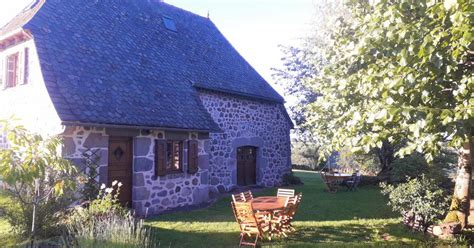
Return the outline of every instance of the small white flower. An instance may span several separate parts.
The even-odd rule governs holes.
[[[115,180],[112,182],[112,186],[115,186],[118,182],[119,181]]]
[[[100,188],[101,189],[105,189],[106,187],[105,183],[104,185],[103,183]]]
[[[123,185],[120,181],[118,184],[118,187],[121,187]]]
[[[109,194],[114,190],[112,188],[108,188],[104,190],[106,191],[105,192],[108,194]]]

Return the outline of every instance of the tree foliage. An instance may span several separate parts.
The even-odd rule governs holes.
[[[473,46],[473,2],[469,0],[445,1],[380,0],[375,3],[361,0],[350,0],[347,5],[352,15],[351,21],[340,17],[337,27],[332,34],[332,44],[327,54],[328,64],[321,75],[306,84],[314,91],[322,95],[306,107],[305,125],[322,146],[321,151],[326,154],[349,145],[355,151],[370,151],[374,148],[381,148],[384,141],[401,145],[397,155],[403,156],[416,151],[424,154],[430,162],[439,152],[445,141],[452,147],[460,147],[462,143],[467,141],[473,125],[474,99],[474,80],[472,74],[473,64],[469,62]]]
[[[40,135],[31,133],[23,127],[6,120],[0,120],[1,132],[7,135],[8,147],[0,150],[0,180],[7,184],[7,191],[13,202],[7,209],[7,219],[17,232],[24,236],[30,236],[33,243],[37,236],[43,237],[57,234],[62,231],[58,226],[61,212],[73,201],[73,194],[64,194],[65,190],[73,190],[75,186],[76,168],[67,160],[62,158],[60,150],[61,142],[60,138],[56,137],[45,138]]]
[[[0,120],[1,132],[5,133],[8,141],[8,148],[0,149],[0,179],[12,187],[21,186],[33,189],[37,188],[38,180],[47,182],[51,187],[48,189],[51,194],[58,195],[63,194],[65,188],[75,186],[75,182],[69,177],[55,176],[58,175],[72,175],[77,169],[67,160],[62,157],[59,149],[62,143],[60,137],[51,137],[45,138],[38,134],[31,133],[22,126],[18,125],[14,125],[11,121]]]
[[[278,68],[273,68],[274,73],[273,76],[277,83],[283,86],[286,94],[291,97],[289,104],[291,114],[297,125],[299,125],[305,122],[305,106],[317,99],[319,93],[312,90],[312,86],[305,82],[315,80],[320,74],[328,62],[325,51],[330,47],[331,43],[330,36],[334,29],[338,19],[341,18],[350,19],[350,15],[347,9],[343,5],[341,0],[320,0],[315,2],[315,11],[312,26],[315,27],[308,36],[301,39],[299,45],[281,46],[281,50],[283,54],[282,61],[282,67]],[[311,137],[309,132],[305,132],[304,126],[299,126],[297,131],[299,131],[300,139],[307,141],[311,141]]]

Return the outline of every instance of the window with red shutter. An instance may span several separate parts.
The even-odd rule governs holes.
[[[24,52],[23,75],[23,84],[27,84],[29,81],[29,48],[25,48]]]
[[[183,171],[182,161],[183,155],[183,141],[157,140],[155,145],[156,149],[155,153],[156,175],[161,176],[171,173],[178,173]]]
[[[11,87],[15,87],[17,85],[18,75],[17,76],[18,68],[18,58],[19,54],[17,53],[15,54],[10,55],[7,57],[6,70],[6,86],[7,88]]]
[[[190,174],[194,174],[198,172],[199,167],[198,166],[198,141],[194,140],[190,140],[188,143],[188,171]]]

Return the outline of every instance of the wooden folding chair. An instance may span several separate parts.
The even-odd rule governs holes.
[[[285,230],[290,232],[295,231],[295,229],[292,224],[293,219],[299,206],[301,202],[302,197],[302,193],[300,193],[296,195],[294,199],[294,203],[288,211],[287,213],[288,217],[283,220],[282,227]]]
[[[291,231],[289,228],[288,224],[290,220],[289,219],[292,211],[293,211],[296,201],[297,196],[293,196],[291,197],[287,197],[285,204],[285,208],[283,210],[276,212],[272,220],[271,219],[272,229],[272,234],[274,234],[279,236],[283,236],[287,237],[287,233]]]
[[[234,202],[246,202],[246,200],[243,193],[239,193],[237,194],[232,194],[233,203]]]
[[[255,215],[254,211],[250,202],[232,202],[234,213],[236,220],[239,225],[241,231],[240,236],[240,240],[239,247],[244,246],[251,246],[256,247],[257,243],[259,239],[263,239],[264,235],[264,231],[267,227],[265,221],[258,219]]]
[[[245,201],[249,201],[253,199],[253,196],[251,191],[250,190],[242,193],[244,197]]]
[[[295,190],[293,189],[288,189],[278,188],[277,195],[279,197],[293,197],[295,194]]]
[[[348,180],[347,179],[344,183],[350,192],[356,190],[361,180],[361,177],[360,172],[355,172],[357,173],[353,173],[352,177]]]
[[[338,191],[337,178],[332,175],[327,175],[326,173],[322,172],[320,174],[322,179],[325,184],[327,188],[328,192],[334,193]]]

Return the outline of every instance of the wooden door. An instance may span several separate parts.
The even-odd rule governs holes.
[[[116,180],[122,183],[122,186],[120,187],[119,200],[124,206],[131,207],[132,197],[132,172],[133,174],[132,165],[133,154],[132,143],[132,139],[127,137],[110,137],[109,140],[108,170],[108,187],[110,187],[113,181]]]
[[[237,153],[237,183],[242,186],[247,185],[256,185],[256,147],[248,146],[238,148]]]

